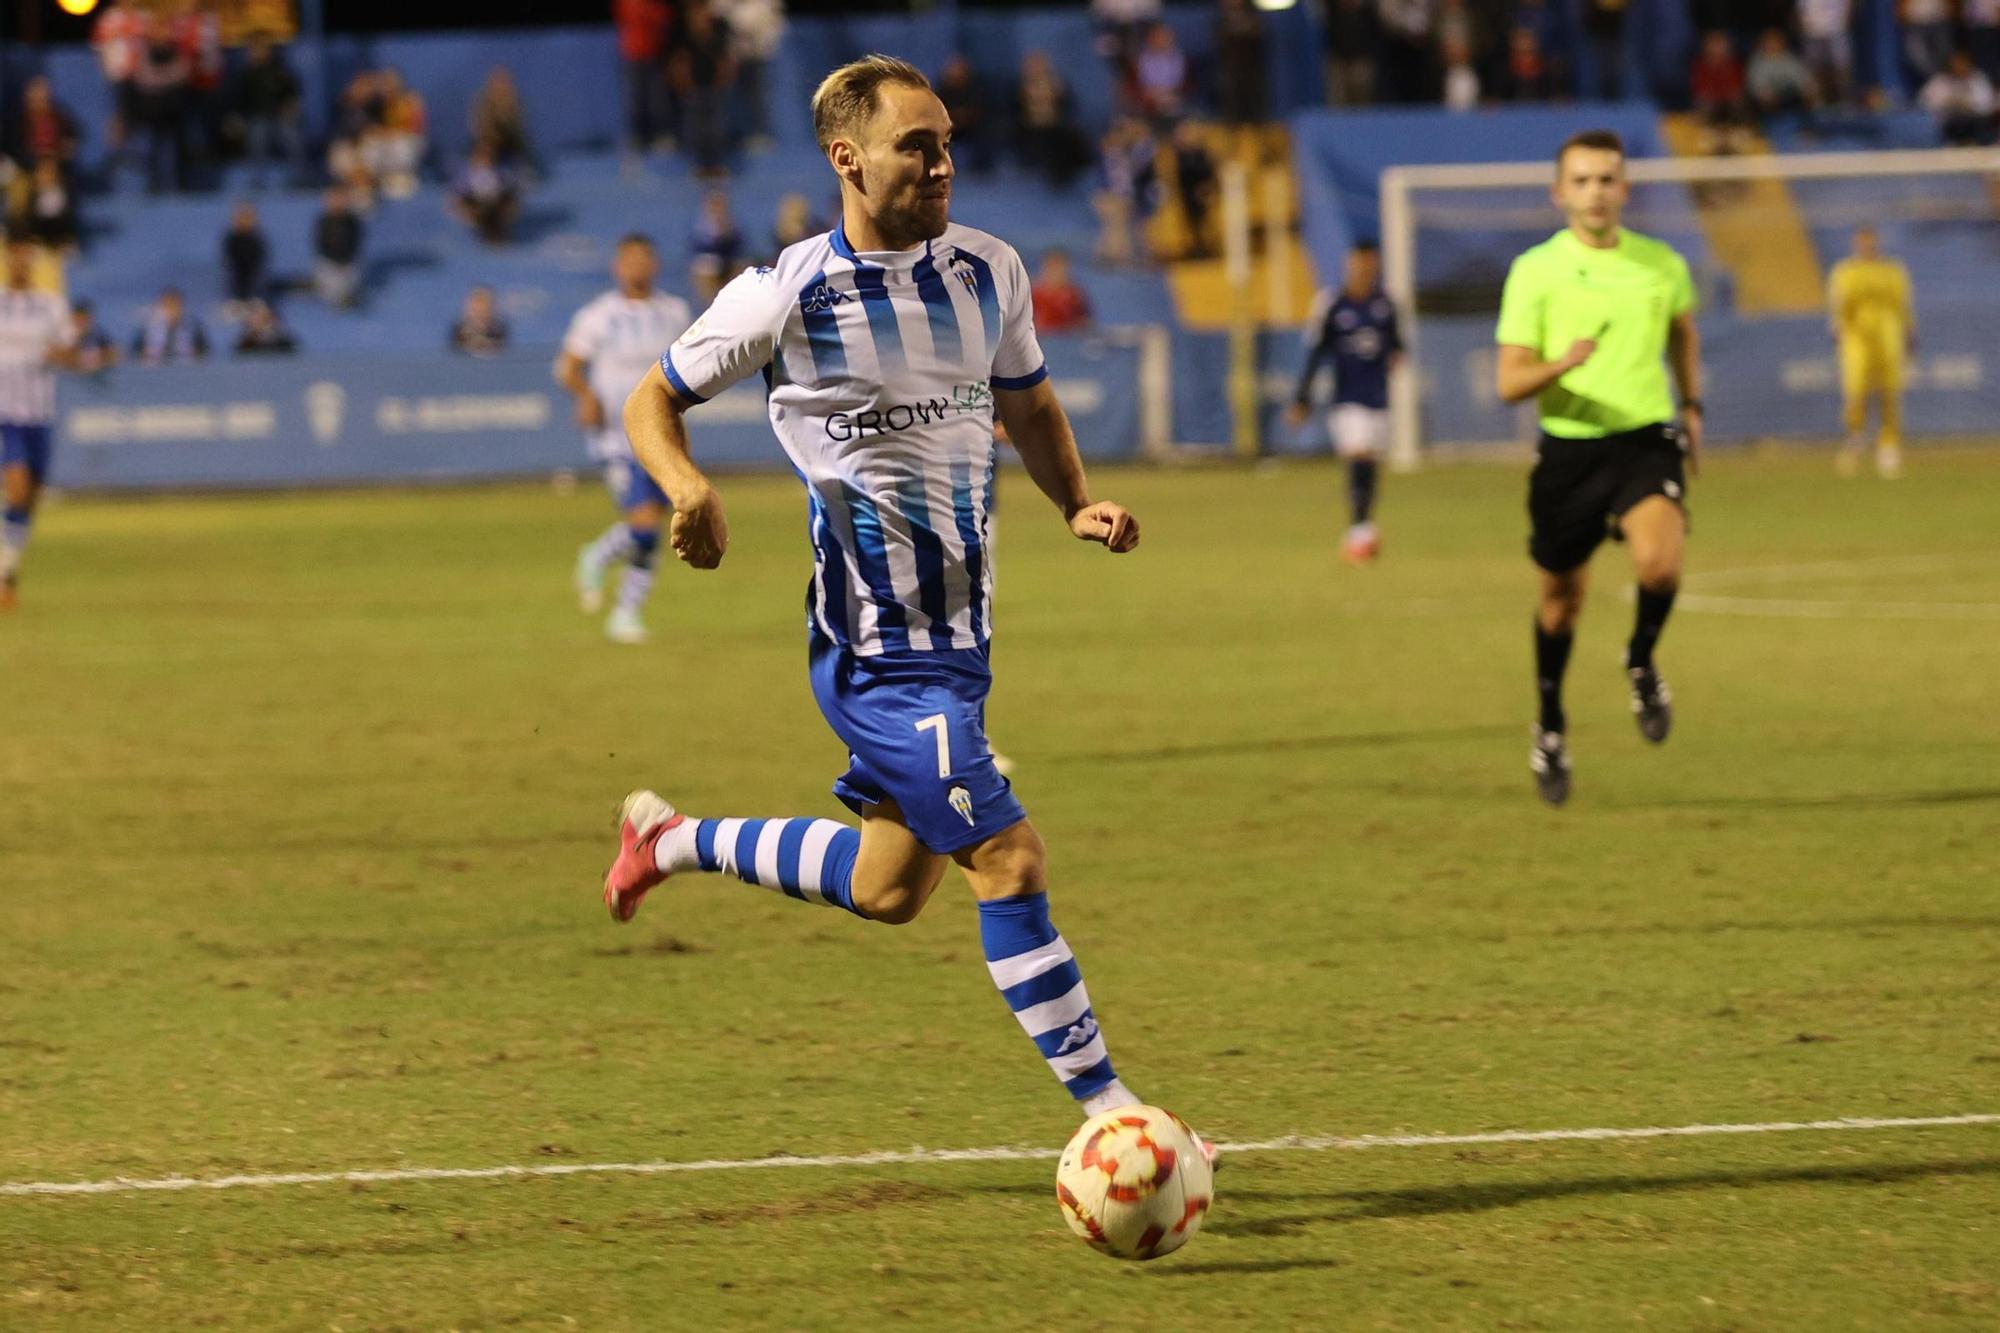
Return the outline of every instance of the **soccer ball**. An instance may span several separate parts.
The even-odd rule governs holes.
[[[1120,1259],[1150,1260],[1178,1249],[1197,1233],[1212,1202],[1212,1173],[1194,1131],[1173,1113],[1152,1106],[1128,1106],[1100,1114],[1086,1121],[1062,1152],[1057,1171],[1057,1198],[1069,1228],[1099,1251]]]

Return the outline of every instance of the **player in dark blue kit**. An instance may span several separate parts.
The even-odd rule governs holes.
[[[1331,362],[1336,380],[1333,404],[1328,420],[1333,446],[1348,463],[1351,523],[1342,545],[1343,556],[1355,565],[1371,561],[1380,553],[1380,535],[1372,520],[1378,473],[1378,459],[1388,435],[1388,377],[1403,353],[1395,306],[1380,288],[1380,255],[1374,243],[1360,242],[1348,253],[1342,289],[1319,294],[1310,326],[1315,334],[1286,420],[1296,430],[1309,418],[1313,385],[1321,365]]]

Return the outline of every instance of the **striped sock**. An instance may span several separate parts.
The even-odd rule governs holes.
[[[593,568],[602,571],[614,563],[630,558],[634,550],[633,535],[627,524],[621,521],[611,525],[589,545],[587,559]]]
[[[9,506],[0,518],[0,578],[12,577],[17,569],[30,537],[32,513],[24,508],[16,508]]]
[[[1081,974],[1069,948],[1050,921],[1046,893],[979,902],[982,943],[992,980],[1065,1089],[1092,1113],[1137,1101],[1118,1081],[1097,1024]]]
[[[839,907],[860,916],[851,894],[852,875],[860,844],[860,832],[835,821],[810,818],[770,819],[692,819],[661,837],[656,846],[656,866],[667,872],[698,870],[728,874],[752,885],[773,888],[792,898]]]
[[[622,575],[616,601],[618,608],[636,614],[650,594],[655,578],[655,559],[660,538],[657,530],[647,531],[634,529],[630,531],[631,545],[630,561]]]

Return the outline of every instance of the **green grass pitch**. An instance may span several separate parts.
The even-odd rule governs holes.
[[[1381,564],[1342,566],[1338,469],[1098,470],[1094,489],[1142,516],[1145,544],[1121,560],[1073,542],[1020,475],[1005,478],[992,731],[1051,850],[1055,918],[1079,954],[1122,1075],[1217,1139],[1653,1126],[2000,1112],[2000,452],[1917,452],[1903,482],[1837,481],[1822,454],[1718,454],[1696,488],[1689,596],[1661,647],[1680,721],[1663,749],[1636,736],[1616,659],[1630,620],[1622,551],[1605,549],[1570,675],[1577,795],[1560,813],[1538,807],[1525,764],[1532,692],[1521,470],[1468,464],[1387,479]],[[1076,1117],[985,979],[970,899],[954,876],[919,923],[892,930],[716,878],[671,884],[619,929],[597,899],[618,797],[649,783],[697,814],[840,814],[826,787],[843,762],[805,683],[803,502],[789,479],[724,478],[735,545],[718,573],[664,572],[645,649],[607,646],[566,589],[573,549],[608,517],[600,494],[532,488],[52,504],[43,514],[18,613],[0,623],[0,1182],[758,1157],[1063,1143]],[[1154,1265],[1109,1262],[1067,1235],[1043,1160],[0,1198],[0,1327],[12,1329],[905,1328],[1974,1329],[2000,1325],[2000,1126],[1253,1154],[1229,1162],[1205,1233]]]

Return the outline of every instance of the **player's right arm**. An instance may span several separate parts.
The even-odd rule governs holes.
[[[1536,397],[1570,371],[1584,364],[1596,349],[1595,339],[1576,339],[1556,360],[1544,360],[1541,354],[1544,294],[1526,256],[1513,263],[1504,288],[1500,316],[1497,327],[1496,391],[1503,402],[1512,404]]]
[[[662,365],[656,362],[627,399],[624,409],[624,425],[636,459],[667,495],[674,509],[670,527],[670,543],[678,558],[698,569],[715,569],[725,553],[728,541],[727,522],[718,492],[692,461],[683,412],[694,404],[682,398],[667,379]]]
[[[748,269],[723,287],[708,310],[679,336],[629,395],[624,408],[624,425],[636,460],[660,486],[674,507],[669,541],[679,559],[699,569],[715,569],[726,551],[729,531],[719,495],[691,458],[684,413],[770,363],[777,350],[777,335],[792,304],[771,269]]]
[[[593,317],[599,305],[595,301],[577,312],[568,326],[553,371],[557,383],[572,396],[575,404],[575,418],[581,428],[589,432],[601,431],[606,423],[605,408],[589,384],[588,371],[590,360],[597,354],[602,342],[602,320]]]

